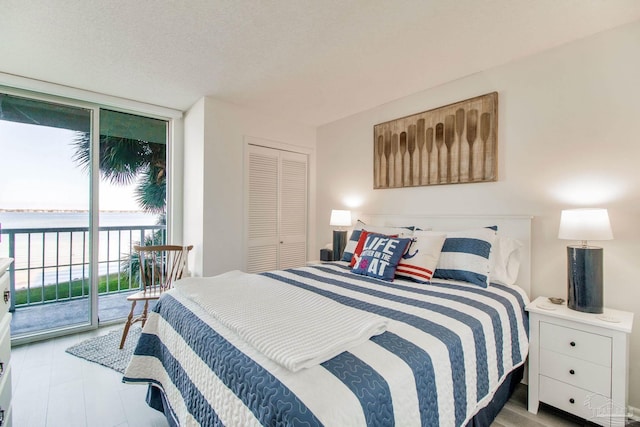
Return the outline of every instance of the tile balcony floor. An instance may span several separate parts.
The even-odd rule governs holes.
[[[18,307],[13,313],[11,328],[12,337],[20,336],[42,330],[45,324],[47,329],[63,328],[88,322],[89,316],[89,302],[88,297],[74,300],[23,307]],[[124,321],[128,315],[132,304],[126,300],[127,296],[136,291],[131,291],[122,293],[99,295],[99,322],[104,323],[110,323],[116,321]],[[136,315],[142,312],[143,304],[137,304],[136,309]]]

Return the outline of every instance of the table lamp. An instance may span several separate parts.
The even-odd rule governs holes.
[[[573,245],[567,246],[568,288],[568,308],[578,311],[592,313],[603,313],[603,248],[587,245],[588,240],[611,240],[613,237],[608,215],[606,209],[583,208],[579,209],[562,210],[558,238],[560,239],[581,241],[581,245]]]
[[[341,259],[347,240],[347,231],[342,228],[351,226],[351,212],[347,210],[332,210],[330,220],[330,225],[338,228],[333,230],[333,260],[336,261]]]

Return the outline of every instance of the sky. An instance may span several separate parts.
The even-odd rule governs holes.
[[[0,210],[26,209],[31,210],[89,210],[89,174],[73,160],[74,149],[72,144],[76,133],[69,130],[4,121],[0,120]],[[100,180],[100,211],[114,210],[135,211],[140,210],[135,200],[134,191],[135,184],[126,186],[114,185]]]

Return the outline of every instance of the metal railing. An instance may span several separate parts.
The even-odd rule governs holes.
[[[11,312],[18,308],[88,297],[90,285],[89,272],[89,227],[47,228],[2,229],[3,241],[0,247],[0,257],[5,256],[15,259],[9,270],[11,297]],[[164,244],[166,240],[166,227],[162,225],[144,225],[142,226],[115,226],[99,227],[99,249],[97,257],[98,268],[101,284],[100,294],[118,293],[139,288],[140,284],[136,282],[132,273],[137,268],[137,256],[132,249],[135,244]]]

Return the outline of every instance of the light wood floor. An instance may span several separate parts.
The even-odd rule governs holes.
[[[544,404],[540,404],[538,414],[534,415],[528,412],[527,407],[527,389],[525,385],[520,384],[510,399],[505,405],[494,421],[491,427],[552,427],[597,426]]]
[[[11,358],[13,389],[13,427],[166,427],[167,423],[163,415],[147,406],[145,402],[146,386],[125,384],[121,382],[122,375],[112,370],[65,353],[66,348],[92,336],[104,334],[112,328],[100,330],[14,347]],[[542,404],[538,414],[534,416],[526,410],[526,387],[522,386],[514,394],[493,423],[492,427],[562,427],[586,425],[585,423],[562,414]]]

